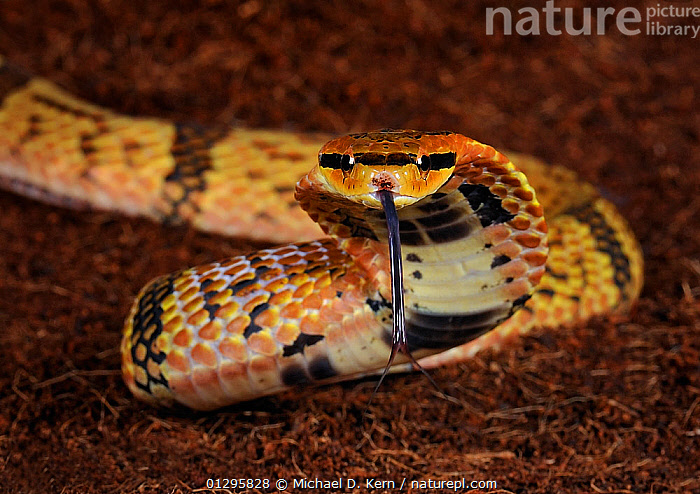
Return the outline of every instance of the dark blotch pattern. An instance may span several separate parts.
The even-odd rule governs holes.
[[[483,227],[487,227],[493,224],[503,223],[513,219],[515,215],[511,214],[502,207],[501,199],[490,191],[488,187],[478,184],[463,183],[459,188],[460,191],[468,201],[471,207],[475,212]]]
[[[283,369],[281,373],[281,378],[284,385],[289,386],[293,386],[303,384],[310,382],[310,379],[308,375],[302,367],[298,365],[290,365]]]
[[[491,269],[502,265],[507,263],[511,261],[510,257],[506,255],[499,255],[494,258],[491,264]]]
[[[131,356],[134,364],[146,370],[147,380],[145,384],[135,380],[136,386],[146,392],[151,393],[151,385],[156,384],[168,387],[168,381],[164,376],[154,377],[148,371],[147,363],[151,360],[160,365],[167,357],[164,352],[153,352],[154,343],[162,332],[163,326],[161,318],[163,313],[161,306],[163,300],[174,291],[174,281],[181,273],[175,273],[157,279],[152,282],[138,302],[138,308],[133,318],[132,323],[133,330],[131,338]],[[137,349],[141,344],[145,345],[147,352],[143,360],[137,359]]]
[[[176,135],[171,149],[171,153],[175,161],[175,167],[165,178],[165,182],[176,182],[180,188],[179,193],[173,197],[164,192],[164,198],[168,204],[167,209],[163,213],[163,220],[168,223],[181,223],[186,215],[185,207],[189,202],[189,195],[196,191],[202,191],[206,189],[205,172],[212,168],[212,161],[209,151],[217,142],[229,132],[225,129],[211,129],[195,124],[175,123]]]
[[[320,335],[309,335],[302,332],[291,345],[288,345],[283,348],[283,356],[287,357],[295,354],[302,353],[305,347],[313,345],[324,339],[324,337]]]
[[[596,249],[607,254],[615,271],[615,273],[613,281],[620,291],[622,296],[623,300],[627,300],[628,294],[626,289],[631,281],[631,272],[629,260],[622,250],[622,246],[617,239],[614,229],[607,223],[603,215],[595,210],[590,204],[569,210],[564,213],[575,217],[580,221],[589,225],[592,234],[596,240]]]

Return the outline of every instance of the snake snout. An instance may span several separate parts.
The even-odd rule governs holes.
[[[397,178],[391,173],[387,171],[378,171],[371,179],[371,184],[379,190],[387,190],[394,191],[398,190],[399,182]]]

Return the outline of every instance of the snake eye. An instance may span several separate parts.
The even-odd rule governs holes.
[[[430,172],[431,168],[431,157],[428,155],[423,155],[418,159],[418,163],[420,171],[424,173]]]
[[[344,154],[346,155],[343,155],[340,162],[340,166],[341,170],[345,173],[347,173],[351,171],[354,165],[354,157],[353,159],[350,155]]]
[[[452,152],[447,152],[445,153],[434,153],[430,155],[430,164],[431,169],[436,170],[451,168],[455,166],[456,162],[456,153]],[[425,156],[422,158],[425,159]]]

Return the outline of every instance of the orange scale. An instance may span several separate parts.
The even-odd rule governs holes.
[[[248,268],[248,267],[247,263],[241,263],[232,266],[223,273],[223,275],[234,277],[239,274],[243,271]]]
[[[303,299],[310,295],[313,291],[314,287],[314,282],[308,281],[297,288],[293,294],[293,298],[299,298]]]
[[[501,201],[501,205],[504,209],[510,213],[516,215],[519,211],[520,207],[519,203],[515,200],[511,199],[505,199]]]
[[[163,353],[168,353],[171,347],[170,342],[170,336],[166,334],[161,333],[155,340],[156,354]]]
[[[298,325],[294,324],[286,323],[282,323],[275,333],[275,337],[280,344],[285,345],[292,345],[299,335],[300,331]]]
[[[203,290],[205,293],[212,292],[217,292],[224,288],[227,284],[227,280],[219,278],[214,281],[210,284]]]
[[[304,271],[306,268],[306,264],[295,264],[297,265],[287,267],[284,271],[290,278],[290,280],[293,279],[294,274],[295,275],[300,276],[304,276]]]
[[[199,292],[199,287],[195,286],[192,286],[184,292],[180,293],[181,294],[177,297],[182,303],[187,302],[197,295]]]
[[[231,301],[226,303],[217,309],[215,316],[221,319],[227,320],[234,316],[239,311],[240,305],[235,301]]]
[[[285,256],[279,259],[278,263],[286,266],[299,263],[303,260],[303,258],[297,254],[293,254],[291,255]]]
[[[231,297],[233,293],[231,289],[227,289],[220,292],[209,298],[208,303],[210,305],[222,305],[226,304]]]
[[[516,176],[512,175],[506,175],[508,174],[501,176],[500,181],[506,185],[513,187],[520,187],[522,184],[521,180]],[[517,195],[517,190],[516,192],[516,197]]]
[[[275,264],[275,260],[272,258],[263,258],[265,259],[258,258],[260,254],[255,253],[246,257],[250,261],[256,259],[255,262],[251,262],[251,266],[254,268],[263,267],[261,266],[269,267]]]
[[[541,266],[545,264],[547,259],[547,255],[543,252],[539,251],[531,251],[523,253],[522,257],[526,262],[532,266]]]
[[[520,260],[511,260],[513,261],[504,264],[496,268],[503,278],[518,278],[523,276],[526,274],[529,267],[524,261]]]
[[[529,293],[531,289],[531,285],[525,279],[519,279],[521,280],[516,280],[503,286],[503,293],[515,300],[520,297]]]
[[[253,311],[256,307],[268,301],[269,297],[268,295],[258,295],[246,303],[243,307],[243,311],[249,313]]]
[[[174,283],[173,286],[175,292],[181,293],[185,290],[194,282],[193,278],[186,276],[177,279]]]
[[[167,364],[168,363],[169,367],[180,372],[185,373],[189,373],[190,369],[189,361],[185,355],[181,351],[174,350],[167,354],[166,359]]]
[[[307,296],[302,300],[301,304],[303,308],[308,309],[312,309],[319,310],[323,304],[324,300],[319,293],[312,293]]]
[[[486,243],[498,244],[504,241],[510,237],[511,233],[511,229],[503,224],[496,224],[489,226],[483,230]]]
[[[532,201],[534,197],[534,193],[530,190],[525,189],[521,188],[517,188],[514,192],[515,197],[525,201]]]
[[[491,175],[486,174],[482,174],[482,175],[474,177],[470,180],[470,182],[477,185],[481,185],[490,186],[494,185],[496,181],[494,177]]]
[[[270,307],[257,315],[254,321],[256,325],[260,326],[262,328],[272,328],[276,326],[279,322],[279,309],[274,307]]]
[[[508,194],[508,189],[505,187],[501,185],[494,185],[494,186],[490,188],[490,191],[501,198],[505,198]]]
[[[256,276],[254,271],[252,271],[248,270],[240,273],[236,276],[233,279],[230,284],[233,285],[240,282],[254,279]]]
[[[286,246],[279,248],[274,251],[276,256],[281,257],[296,252],[296,247],[292,246]]]
[[[507,241],[500,243],[492,248],[492,252],[494,255],[494,257],[501,255],[505,255],[513,259],[519,256],[522,251],[522,247],[514,241],[508,240]]]
[[[209,340],[214,340],[218,339],[221,333],[222,328],[220,322],[216,320],[212,320],[207,323],[199,330],[198,334],[202,339]]]
[[[319,292],[319,294],[323,300],[331,300],[337,297],[338,288],[334,286],[330,284],[323,287]],[[318,289],[318,283],[317,286]]]
[[[161,317],[161,321],[166,322],[170,320],[175,317],[178,313],[179,309],[176,305],[172,305],[165,309]]]
[[[134,376],[135,381],[144,385],[147,385],[148,381],[148,376],[147,371],[143,368],[139,366],[137,366],[134,370],[135,373]]]
[[[151,323],[146,329],[143,333],[143,335],[144,339],[149,340],[150,340],[153,334],[156,330],[157,329],[157,325],[155,323]]]
[[[299,326],[302,333],[313,335],[324,335],[326,331],[325,325],[320,321],[317,313],[309,314],[301,319]]]
[[[236,296],[240,298],[244,298],[250,295],[263,289],[262,285],[259,283],[254,283],[241,289],[235,292]]]
[[[177,299],[174,293],[170,293],[169,295],[165,297],[161,303],[161,308],[165,311],[169,310],[176,306],[176,303]]]
[[[230,267],[235,265],[239,263],[241,258],[235,257],[231,258],[229,258],[225,260],[224,260],[219,263],[220,267]]]
[[[332,308],[328,308],[320,311],[320,320],[326,325],[336,325],[342,322],[344,315],[343,313]]]
[[[540,237],[532,234],[522,233],[524,234],[519,234],[514,237],[517,242],[526,247],[530,248],[534,248],[540,245],[540,241],[541,241]]]
[[[214,269],[215,269],[219,266],[218,265],[213,263],[209,263],[211,264],[206,264],[198,266],[194,268],[192,268],[193,272],[201,276],[205,275],[209,273]]]
[[[160,366],[153,360],[149,360],[146,365],[148,374],[152,377],[158,380],[161,376]]]
[[[279,291],[285,287],[288,283],[288,279],[285,277],[273,281],[269,283],[264,286],[264,290],[271,293],[275,293]],[[291,291],[290,294],[291,297]]]
[[[192,334],[190,330],[186,329],[183,329],[177,333],[173,338],[173,343],[181,347],[189,347],[191,343],[192,339]]]
[[[349,287],[356,287],[364,285],[365,279],[360,276],[356,271],[351,271],[344,276],[343,279],[344,284]]]
[[[270,297],[269,301],[270,305],[279,306],[285,305],[291,301],[292,297],[292,291],[288,289],[283,291],[279,291]],[[269,284],[266,288],[270,291],[277,291],[275,290],[269,290]]]
[[[183,305],[182,311],[186,313],[196,312],[198,310],[203,307],[205,302],[203,296],[199,296],[189,301],[184,307]]]
[[[221,354],[227,358],[237,362],[245,362],[248,358],[248,353],[247,346],[244,339],[241,337],[231,338],[233,337],[226,337],[221,342],[218,347]]]
[[[324,270],[323,274],[316,280],[315,285],[316,289],[320,289],[326,287],[331,284],[331,277],[329,273],[325,270]]]
[[[234,334],[243,334],[245,330],[250,324],[251,320],[248,315],[244,315],[235,318],[228,323],[226,327],[227,331]]]
[[[548,226],[545,220],[543,219],[537,223],[535,229],[543,233],[548,233]]]
[[[508,168],[507,167],[496,164],[489,164],[487,167],[488,172],[497,175],[503,175],[507,173],[508,172]]]
[[[531,227],[531,223],[528,218],[521,215],[518,215],[509,222],[511,226],[518,230],[525,230]]]
[[[274,279],[283,274],[283,273],[282,269],[278,268],[272,268],[259,275],[259,279],[265,281]]]
[[[279,348],[277,343],[268,331],[261,331],[251,334],[248,338],[248,348],[259,354],[271,357],[279,353]]]
[[[307,262],[311,262],[320,261],[324,259],[325,257],[325,252],[316,251],[310,253],[305,256]]]
[[[314,242],[310,242],[308,243],[302,244],[297,246],[297,247],[300,252],[309,253],[316,252],[319,250],[319,246],[315,243]]]
[[[142,343],[140,343],[136,346],[135,351],[135,355],[137,359],[137,360],[142,361],[146,358],[147,354],[147,347]]]
[[[528,279],[533,286],[535,286],[540,283],[540,282],[545,272],[544,268],[531,273],[528,275]]]
[[[187,319],[187,323],[193,326],[200,326],[206,323],[209,318],[209,312],[205,309],[201,309],[193,314]]]
[[[292,302],[285,306],[281,309],[280,314],[283,317],[293,319],[299,319],[306,312],[302,307],[300,302]]]
[[[215,367],[217,363],[216,353],[207,345],[202,343],[198,343],[191,349],[191,355],[194,361],[209,367]]]
[[[541,205],[537,204],[530,203],[525,206],[525,211],[531,215],[535,217],[542,217],[544,213],[543,214],[543,209]]]

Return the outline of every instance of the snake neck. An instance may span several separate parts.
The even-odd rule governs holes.
[[[438,191],[409,206],[398,210],[404,270],[406,321],[409,348],[419,355],[463,344],[487,332],[509,317],[527,301],[543,274],[547,256],[546,227],[541,208],[525,176],[505,157],[487,145],[477,152],[471,151],[460,159],[453,175]],[[313,171],[298,185],[304,192],[297,195],[303,207],[369,275],[376,290],[375,298],[367,299],[377,311],[391,310],[390,282],[386,223],[383,211],[364,207],[338,197],[328,197],[326,192],[316,185]],[[390,339],[391,327],[387,323],[386,334]]]

